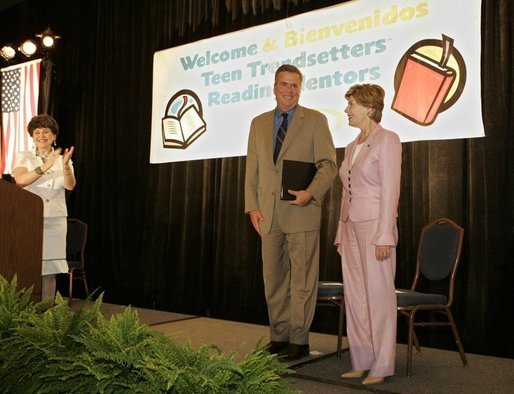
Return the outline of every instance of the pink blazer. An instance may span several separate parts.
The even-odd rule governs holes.
[[[400,188],[402,149],[400,140],[397,134],[383,128],[379,123],[371,132],[367,140],[364,144],[353,165],[350,163],[357,143],[357,139],[350,143],[345,150],[345,157],[340,168],[339,173],[343,187],[340,214],[335,242],[338,246],[344,242],[342,238],[342,225],[349,219],[354,222],[359,222],[371,220],[378,220],[378,228],[372,239],[372,244],[379,245],[396,245],[397,240],[396,222]]]

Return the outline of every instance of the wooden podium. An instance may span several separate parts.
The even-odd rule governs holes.
[[[32,300],[36,302],[41,300],[41,283],[43,236],[43,202],[40,197],[0,178],[0,274],[10,282],[16,273],[19,289],[33,287]]]

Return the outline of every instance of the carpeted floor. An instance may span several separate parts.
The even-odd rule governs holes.
[[[483,356],[472,354],[467,354],[469,367],[464,367],[457,352],[426,348],[422,348],[422,355],[414,355],[412,376],[410,378],[405,375],[406,358],[406,345],[397,345],[396,375],[387,379],[384,383],[368,388],[377,392],[390,393],[414,393],[418,394],[441,393],[514,393],[514,360]],[[296,369],[296,380],[306,379],[312,382],[318,382],[340,387],[339,392],[349,392],[368,389],[362,386],[360,379],[340,379],[341,372],[350,369],[349,353],[345,353],[340,361],[333,357],[313,362]]]
[[[132,308],[137,311],[140,321],[147,325],[152,326],[178,321],[196,318],[196,316],[155,310],[139,308]],[[127,306],[103,303],[101,305],[101,311],[106,318],[108,318],[114,314],[120,314]],[[90,303],[82,300],[75,300],[71,305],[72,309],[78,309],[88,305]]]
[[[292,387],[304,393],[314,394],[351,393],[370,391],[378,393],[459,393],[482,394],[486,393],[507,394],[514,393],[514,360],[471,354],[467,354],[469,367],[463,367],[458,352],[422,347],[422,355],[414,354],[412,377],[407,377],[405,373],[406,359],[406,345],[397,344],[396,374],[381,384],[369,387],[363,386],[360,379],[341,379],[340,374],[351,368],[349,353],[344,351],[340,360],[335,354],[337,336],[317,333],[310,333],[310,348],[311,352],[309,356],[288,364],[296,372],[292,377]],[[195,348],[207,344],[217,345],[224,354],[236,354],[236,358],[242,357],[254,348],[261,341],[262,345],[268,342],[268,327],[259,325],[144,309],[135,308],[142,322],[174,339],[179,345],[189,341]],[[102,312],[107,316],[122,312],[125,306],[102,304]],[[84,305],[84,301],[74,301],[71,307],[78,308]],[[344,340],[343,347],[348,346]]]

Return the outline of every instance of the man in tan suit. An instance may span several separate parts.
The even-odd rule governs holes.
[[[325,194],[332,184],[337,173],[336,154],[326,117],[319,112],[298,105],[302,80],[302,73],[293,65],[282,65],[275,73],[274,91],[277,107],[254,118],[251,124],[248,143],[245,183],[245,212],[249,214],[252,224],[262,240],[263,273],[270,325],[270,342],[264,349],[291,361],[309,355],[309,331],[313,318],[316,304],[319,264],[319,236],[321,213],[321,203]],[[280,200],[283,159],[315,163],[317,170],[312,182],[305,190],[289,190],[295,199],[291,201]],[[284,137],[280,130],[284,114],[287,113],[287,132]]]

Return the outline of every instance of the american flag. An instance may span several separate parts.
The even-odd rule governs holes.
[[[14,164],[15,154],[20,151],[24,151],[32,149],[32,141],[27,131],[27,125],[31,118],[37,114],[40,78],[40,71],[41,59],[36,60],[0,69],[1,75],[1,99],[2,125],[0,139],[0,174],[5,173],[10,173]]]

